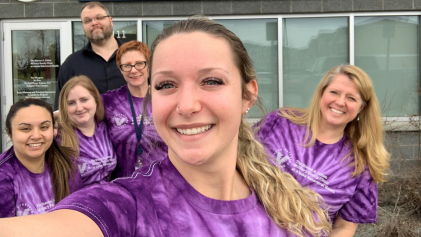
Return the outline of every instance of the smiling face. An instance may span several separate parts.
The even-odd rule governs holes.
[[[347,76],[343,74],[339,74],[334,76],[331,82],[325,89],[321,98],[320,103],[321,115],[322,113],[321,126],[327,129],[331,128],[336,129],[340,129],[344,130],[347,124],[356,118],[356,117],[362,108],[362,99],[358,89],[354,82]]]
[[[144,89],[144,92],[148,86],[147,81],[149,75],[148,72],[148,67],[146,64],[146,67],[141,70],[138,70],[134,67],[132,67],[130,71],[127,72],[120,70],[129,87],[140,87]],[[125,52],[121,57],[121,64],[127,64],[134,65],[137,63],[147,61],[146,58],[140,51],[136,50],[132,50]]]
[[[238,133],[242,114],[251,106],[250,102],[242,99],[241,82],[240,73],[233,61],[233,57],[229,45],[224,39],[213,37],[208,34],[200,32],[176,34],[160,42],[156,48],[153,58],[153,64],[151,81],[153,116],[156,129],[169,148],[169,156],[172,162],[198,166],[218,162],[222,164],[229,161],[235,162],[237,153]]]
[[[17,157],[23,164],[36,161],[43,160],[45,156],[45,153],[51,145],[53,140],[53,127],[51,115],[47,109],[39,106],[31,105],[31,106],[20,109],[12,120],[11,123],[12,131],[9,135],[13,143],[15,153]]]
[[[77,85],[70,89],[67,99],[67,109],[70,120],[74,123],[76,127],[86,127],[91,126],[94,122],[97,105],[93,96],[89,92],[86,88],[80,85]]]
[[[91,8],[86,7],[82,10],[81,15],[82,22],[87,19],[94,19],[90,23],[86,24],[82,24],[86,36],[90,42],[97,44],[102,42],[110,38],[112,34],[113,30],[113,25],[111,17],[105,17],[104,19],[96,21],[95,17],[107,16],[107,14],[104,9],[98,6],[95,6]]]

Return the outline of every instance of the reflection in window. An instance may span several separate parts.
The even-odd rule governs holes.
[[[114,37],[124,42],[127,42],[133,40],[137,40],[137,21],[113,21],[113,25]],[[72,22],[73,40],[73,52],[75,52],[81,49],[89,42],[84,33],[82,23],[79,21],[75,22]]]
[[[340,64],[349,62],[349,40],[348,17],[332,17],[330,18],[304,18],[284,19],[283,26],[283,107],[297,107],[306,108],[309,102],[317,85],[326,72],[335,66]]]
[[[419,24],[418,16],[382,16],[378,17],[355,17],[355,65],[360,67],[372,78],[377,97],[382,106],[382,112],[384,117],[391,116],[406,116],[415,114],[419,114],[419,97],[418,93],[419,81],[419,50],[418,46],[419,34],[418,30]]]
[[[12,68],[13,84],[13,99],[14,103],[25,98],[37,98],[45,100],[54,106],[54,101],[56,89],[56,83],[60,61],[60,34],[59,30],[16,30],[12,32],[12,58],[13,64]]]
[[[220,20],[216,20],[233,32],[241,39],[245,47],[253,62],[257,75],[257,79],[259,87],[259,95],[262,99],[263,104],[271,111],[279,107],[278,102],[278,87],[278,45],[277,30],[278,24],[277,19],[257,19],[235,20]],[[175,21],[143,21],[143,41],[147,43],[150,47],[155,38],[163,31],[163,29],[171,25]],[[257,108],[253,108],[248,114],[249,117],[262,117],[260,112]]]

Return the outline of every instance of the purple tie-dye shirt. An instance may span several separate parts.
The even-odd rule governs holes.
[[[51,179],[51,172],[48,166],[46,164],[44,172],[37,174],[31,172],[16,158],[12,145],[12,147],[0,155],[0,218],[5,217],[21,216],[45,213],[55,205]],[[71,193],[83,187],[80,175],[78,172],[74,176],[74,180],[69,179],[70,191]]]
[[[150,107],[149,107],[148,116],[144,116],[143,134],[142,132],[141,144],[143,151],[140,160],[136,152],[137,146],[137,141],[130,104],[127,95],[127,84],[117,89],[109,91],[106,93],[101,95],[103,100],[105,110],[107,126],[109,130],[109,134],[117,155],[117,166],[113,176],[117,178],[131,176],[135,169],[139,167],[139,161],[141,161],[142,165],[146,166],[153,161],[166,156],[168,149],[156,131],[153,122]],[[137,122],[139,125],[143,109],[143,98],[134,97],[132,96],[134,107],[137,117]]]
[[[85,136],[82,132],[77,129],[75,131],[79,138],[79,144],[80,154],[77,160],[78,167],[82,177],[83,182],[85,186],[90,185],[96,182],[107,182],[110,174],[114,169],[116,167],[117,159],[113,146],[109,137],[108,130],[105,121],[97,123],[94,135],[90,137]]]
[[[354,160],[353,157],[345,158],[351,150],[351,145],[345,136],[335,144],[325,144],[318,141],[311,147],[304,147],[302,146],[306,131],[306,127],[297,125],[285,118],[279,116],[277,111],[273,111],[267,116],[258,133],[259,140],[261,141],[268,155],[275,159],[269,161],[283,170],[293,175],[300,184],[313,190],[320,194],[324,199],[329,208],[328,212],[333,222],[338,214],[345,220],[356,223],[375,223],[377,219],[377,184],[373,182],[367,167],[362,174],[357,177],[351,177],[354,170],[352,166]]]
[[[254,192],[248,198],[231,201],[222,201],[209,198],[196,191],[181,175],[168,158],[159,161],[155,161],[148,167],[142,167],[135,172],[132,177],[118,179],[110,183],[90,186],[82,191],[70,195],[56,206],[53,210],[62,209],[70,209],[78,211],[89,217],[98,225],[105,237],[138,237],[143,236],[152,237],[193,236],[197,237],[204,236],[249,236],[258,237],[295,236],[276,225],[268,216],[264,208],[257,198]]]

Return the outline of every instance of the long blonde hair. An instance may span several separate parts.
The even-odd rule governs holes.
[[[389,168],[389,161],[390,155],[386,150],[384,144],[384,131],[379,104],[373,88],[372,82],[367,74],[362,70],[356,66],[350,65],[339,65],[327,72],[318,85],[315,91],[309,106],[307,109],[289,108],[280,108],[280,115],[299,125],[305,125],[307,129],[304,146],[310,146],[314,145],[319,129],[321,118],[320,103],[323,93],[326,88],[332,81],[334,77],[341,74],[349,77],[356,85],[363,101],[363,108],[356,118],[347,124],[344,133],[349,138],[353,148],[351,153],[354,157],[354,163],[355,169],[352,175],[357,176],[363,172],[367,165],[374,182],[382,182],[386,181],[385,177]]]
[[[321,198],[318,194],[311,190],[303,187],[289,174],[283,172],[278,168],[270,164],[268,160],[269,158],[265,152],[263,146],[255,139],[254,134],[243,117],[241,123],[239,130],[239,138],[237,158],[237,168],[244,178],[247,185],[253,189],[265,208],[268,215],[277,225],[290,231],[300,236],[308,235],[317,236],[327,235],[330,231],[331,227],[326,212],[320,207],[321,203]],[[246,50],[240,39],[233,33],[220,24],[206,18],[199,17],[180,21],[163,31],[152,44],[150,66],[151,71],[154,52],[159,43],[173,35],[182,33],[203,32],[215,37],[225,39],[229,44],[233,54],[233,60],[239,71],[242,79],[242,98],[253,102],[254,96],[247,89],[246,85],[257,78]]]
[[[76,152],[76,157],[80,156],[79,155],[79,139],[75,132],[76,125],[74,123],[70,118],[68,114],[68,106],[67,99],[71,89],[72,89],[77,85],[84,87],[93,97],[97,106],[95,116],[94,118],[97,123],[104,120],[105,115],[103,103],[99,92],[96,87],[90,79],[87,76],[81,75],[72,77],[63,87],[60,93],[59,98],[59,113],[60,131],[61,145],[70,148]]]

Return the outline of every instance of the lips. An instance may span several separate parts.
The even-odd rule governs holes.
[[[204,126],[193,128],[184,129],[176,128],[177,132],[184,135],[194,135],[206,132],[207,131],[213,126],[211,125],[208,125]]]

